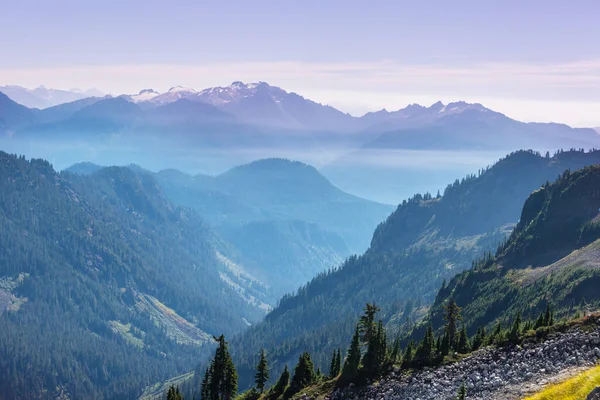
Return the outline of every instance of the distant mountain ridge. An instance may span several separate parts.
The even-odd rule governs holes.
[[[593,129],[572,128],[561,124],[520,122],[478,104],[456,102],[444,105],[440,101],[428,107],[414,104],[394,112],[382,111],[355,117],[262,82],[250,84],[235,82],[228,86],[197,90],[175,86],[163,95],[149,88],[136,95],[85,99],[42,110],[20,108],[7,97],[2,100],[4,109],[14,109],[10,117],[0,114],[0,144],[5,149],[51,159],[60,169],[83,159],[109,165],[135,163],[153,170],[160,170],[175,165],[184,170],[215,174],[240,164],[271,157],[288,157],[317,166],[326,177],[346,192],[391,205],[417,191],[435,192],[456,176],[462,176],[492,162],[502,155],[520,149],[547,150],[600,148],[600,134]]]
[[[42,109],[91,97],[101,97],[105,94],[95,89],[91,89],[84,91],[77,89],[65,90],[53,89],[40,86],[35,89],[28,89],[21,86],[13,85],[8,85],[4,86],[0,86],[0,91],[5,94],[16,102],[30,108],[35,108]]]

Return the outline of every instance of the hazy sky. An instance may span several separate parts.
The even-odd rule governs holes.
[[[179,85],[201,88],[228,84],[235,80],[266,82],[355,114],[382,108],[396,109],[414,102],[429,104],[439,99],[476,101],[522,120],[557,121],[579,126],[600,126],[600,1],[509,0],[445,1],[311,1],[251,1],[51,0],[0,0],[0,84],[17,84],[29,87],[42,85],[59,88],[96,88],[108,93],[131,93],[150,87],[160,91]]]

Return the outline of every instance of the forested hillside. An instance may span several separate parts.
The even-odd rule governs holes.
[[[492,326],[499,322],[507,327],[518,314],[527,319],[535,319],[548,305],[552,306],[558,318],[575,312],[595,309],[600,303],[600,261],[598,256],[600,248],[600,227],[598,223],[600,210],[600,167],[596,165],[574,172],[566,172],[554,183],[545,185],[530,195],[523,207],[519,223],[507,241],[501,245],[495,255],[480,259],[473,269],[457,276],[439,292],[432,310],[432,321],[436,327],[442,324],[443,305],[452,297],[461,308],[467,329],[472,333],[479,326]]]
[[[264,287],[228,258],[218,239],[192,211],[173,206],[166,198],[153,178],[136,174],[126,168],[106,168],[87,176],[56,172],[45,160],[29,160],[0,152],[0,305],[0,391],[4,398],[134,398],[143,386],[190,369],[198,362],[204,346],[214,334],[239,332],[249,323],[259,320],[267,308],[262,302]]]
[[[292,365],[302,351],[310,351],[317,366],[326,367],[332,350],[346,346],[350,338],[355,320],[366,302],[375,303],[384,311],[384,320],[397,330],[409,331],[424,310],[418,307],[431,304],[443,280],[471,267],[471,262],[486,252],[494,250],[517,222],[522,205],[532,191],[537,189],[547,181],[555,179],[567,169],[575,169],[600,162],[600,152],[587,153],[580,151],[560,152],[552,157],[525,151],[510,154],[491,167],[448,186],[443,196],[417,195],[399,205],[396,211],[375,230],[370,248],[363,256],[351,257],[337,269],[321,274],[293,295],[284,297],[276,308],[262,322],[232,341],[232,353],[240,371],[241,387],[249,384],[259,349],[264,346],[272,357],[275,375],[287,364]]]
[[[319,273],[338,265],[349,255],[362,252],[367,248],[373,229],[390,214],[394,207],[362,199],[348,194],[335,187],[313,167],[303,163],[282,159],[265,159],[237,167],[215,177],[203,175],[192,176],[173,170],[165,170],[153,175],[171,200],[176,204],[192,208],[203,218],[214,227],[219,234],[236,249],[248,269],[263,281],[269,283],[277,300],[283,295],[296,289]]]

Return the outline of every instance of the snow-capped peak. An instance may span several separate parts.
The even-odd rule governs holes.
[[[160,94],[152,89],[143,89],[137,95],[133,95],[129,96],[130,100],[134,102],[135,103],[146,101],[148,101],[158,96]]]
[[[196,93],[196,89],[195,91],[194,89],[181,86],[176,86],[171,88],[170,88],[168,92],[171,93],[187,92],[188,93]]]

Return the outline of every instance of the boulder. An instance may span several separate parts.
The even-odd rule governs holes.
[[[600,387],[596,387],[587,397],[586,400],[600,400]]]

